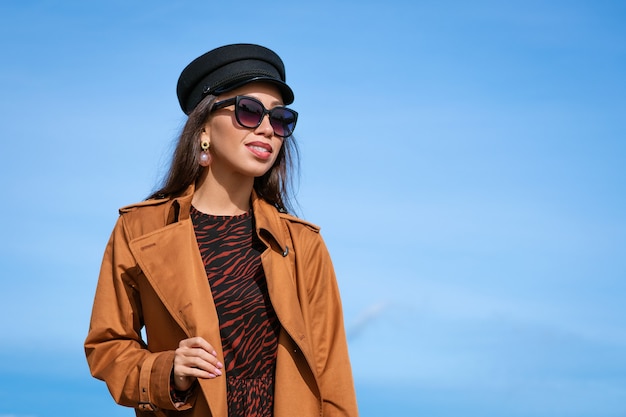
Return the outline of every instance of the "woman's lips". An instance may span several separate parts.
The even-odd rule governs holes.
[[[271,156],[272,152],[272,148],[270,144],[261,142],[252,142],[245,145],[253,154],[262,159],[267,159]]]

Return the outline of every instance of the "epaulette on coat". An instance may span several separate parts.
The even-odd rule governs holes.
[[[284,212],[279,212],[279,216],[280,218],[294,223],[298,223],[308,227],[310,229],[315,232],[319,232],[321,227],[315,224],[304,220],[298,217],[289,214]]]
[[[151,206],[155,206],[167,203],[170,201],[168,198],[153,198],[155,199],[150,199],[135,203],[125,206],[119,209],[119,214],[127,213],[133,211],[138,208],[142,207]]]

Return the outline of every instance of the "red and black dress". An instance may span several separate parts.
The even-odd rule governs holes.
[[[277,344],[280,325],[270,301],[260,256],[266,246],[256,236],[252,211],[236,216],[215,216],[202,213],[192,206],[191,218],[216,307],[218,316],[227,382],[229,417],[272,417],[273,411],[274,374],[275,369]]]

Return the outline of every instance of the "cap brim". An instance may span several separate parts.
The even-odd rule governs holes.
[[[243,86],[250,83],[255,82],[263,82],[272,84],[277,86],[282,96],[284,104],[288,105],[294,102],[294,94],[291,88],[285,83],[275,78],[259,76],[243,80],[224,86],[217,87],[216,89],[208,92],[208,93],[216,96]]]

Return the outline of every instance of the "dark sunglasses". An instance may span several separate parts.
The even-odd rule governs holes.
[[[269,120],[275,135],[284,138],[291,136],[295,128],[298,114],[295,111],[283,106],[278,106],[268,110],[264,106],[260,101],[254,98],[246,96],[237,96],[232,98],[217,102],[213,106],[211,112],[234,104],[236,120],[241,126],[249,128],[255,128],[259,126],[267,113],[269,116]]]

